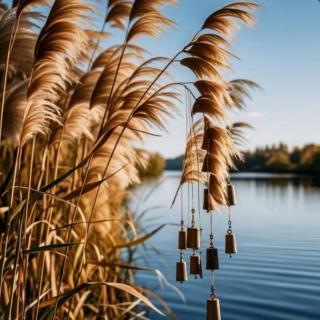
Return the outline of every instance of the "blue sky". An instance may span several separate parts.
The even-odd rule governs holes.
[[[235,73],[226,75],[229,79],[238,78],[246,78],[257,82],[264,90],[254,92],[252,101],[248,102],[247,112],[236,115],[236,119],[250,122],[256,128],[247,134],[251,144],[246,148],[252,148],[282,141],[292,146],[320,142],[320,10],[320,3],[316,0],[265,0],[258,2],[264,6],[258,11],[256,26],[250,29],[243,27],[233,43],[233,51],[242,60],[231,62]],[[148,41],[149,50],[158,54],[172,55],[188,41],[193,32],[199,29],[203,20],[213,11],[229,1],[215,0],[181,0],[179,6],[167,8],[166,13],[177,22],[177,27],[166,34],[157,41]],[[147,147],[152,150],[159,151],[166,156],[172,157],[182,153],[184,146],[184,119],[177,119],[169,123],[169,140],[167,134],[162,138],[151,138],[147,143]]]
[[[262,7],[257,14],[257,22],[254,28],[243,27],[233,42],[233,51],[242,61],[231,61],[235,73],[226,75],[228,79],[245,78],[256,81],[264,90],[254,92],[246,112],[234,115],[235,119],[249,122],[256,128],[247,133],[250,143],[247,149],[274,143],[284,142],[292,146],[307,143],[320,143],[320,2],[316,0],[259,0]],[[165,13],[177,23],[176,27],[168,31],[157,40],[144,38],[140,40],[153,55],[159,55],[172,56],[190,40],[194,32],[198,31],[205,18],[212,12],[230,1],[220,0],[180,0],[179,4],[165,9]],[[182,117],[168,122],[169,134],[159,138],[148,138],[145,147],[154,151],[158,151],[167,157],[171,157],[179,155],[183,152],[185,143],[185,121]],[[190,80],[190,75],[180,67],[172,69],[174,75],[181,80]],[[118,36],[117,43],[122,42],[122,36]]]

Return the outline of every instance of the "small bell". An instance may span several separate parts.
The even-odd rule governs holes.
[[[220,163],[216,161],[215,157],[211,155],[207,154],[206,155],[204,159],[202,168],[202,172],[216,172],[218,169],[220,165]]]
[[[199,249],[200,247],[200,231],[198,227],[192,227],[187,229],[187,247],[193,249]]]
[[[230,254],[230,256],[237,253],[236,239],[234,234],[230,232],[228,232],[225,237],[225,252],[226,254]]]
[[[201,274],[201,268],[200,263],[201,265],[200,256],[196,254],[194,254],[190,256],[190,274],[196,275],[196,276]]]
[[[229,206],[233,206],[237,204],[236,197],[235,189],[233,185],[229,184],[227,186],[228,203]]]
[[[178,247],[180,250],[184,250],[187,249],[187,232],[184,230],[180,230],[179,232]]]
[[[204,189],[203,204],[203,209],[209,212],[210,211],[214,210],[214,201],[211,195],[210,193],[209,195],[209,191],[208,189]]]
[[[207,320],[221,320],[220,305],[219,299],[215,298],[209,298],[207,301]]]
[[[184,282],[188,280],[187,275],[187,269],[186,262],[184,260],[180,260],[182,261],[176,263],[176,281],[183,283]]]
[[[209,270],[213,271],[214,270],[218,270],[219,268],[219,262],[218,249],[214,247],[211,247],[206,250],[206,269]]]

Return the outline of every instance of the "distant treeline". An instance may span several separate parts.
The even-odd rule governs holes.
[[[166,164],[166,160],[158,153],[150,153],[148,159],[147,165],[145,166],[137,165],[137,170],[138,168],[140,178],[145,179],[151,178],[155,178],[161,175],[163,172]]]
[[[282,143],[278,145],[268,146],[261,148],[257,148],[253,151],[249,151],[244,153],[245,162],[237,164],[239,171],[246,172],[261,172],[284,173],[320,174],[320,145],[310,144],[303,147],[296,147],[290,150],[287,145]],[[181,170],[183,158],[181,157],[183,156],[172,159],[167,159],[165,170]]]

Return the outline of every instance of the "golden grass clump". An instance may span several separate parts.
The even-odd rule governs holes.
[[[251,11],[258,6],[248,2],[232,3],[213,13],[187,45],[173,57],[147,57],[147,50],[135,42],[141,36],[156,37],[175,24],[162,13],[162,6],[175,4],[175,0],[110,0],[105,2],[106,13],[100,30],[96,30],[95,18],[103,1],[67,0],[14,1],[11,9],[0,3],[0,96],[0,314],[3,319],[117,319],[146,317],[146,309],[135,309],[140,303],[161,313],[147,297],[156,298],[168,315],[172,313],[163,301],[147,290],[136,287],[133,274],[138,270],[153,271],[136,265],[132,261],[135,247],[144,242],[162,227],[141,236],[133,215],[127,207],[128,188],[140,182],[137,168],[145,166],[147,162],[147,153],[137,147],[155,129],[165,130],[167,118],[176,114],[181,102],[181,89],[188,90],[195,102],[188,112],[197,118],[199,113],[205,115],[209,130],[218,139],[211,148],[209,156],[218,160],[214,175],[217,180],[216,203],[222,203],[221,192],[235,156],[239,156],[233,137],[240,141],[242,124],[227,126],[229,108],[243,108],[248,87],[256,85],[245,80],[226,82],[222,71],[230,70],[229,59],[234,56],[229,50],[229,37],[240,21],[250,25],[253,20]],[[196,120],[190,132],[185,157],[182,183],[203,181],[203,175],[200,171],[205,153],[200,151],[204,128],[202,120]],[[185,82],[171,81],[169,67],[176,62],[192,71],[195,78]],[[123,43],[108,45],[108,35],[115,28],[123,31]]]

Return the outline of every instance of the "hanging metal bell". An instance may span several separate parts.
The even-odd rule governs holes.
[[[214,155],[208,154],[207,153],[204,159],[202,168],[202,172],[208,172],[212,173],[217,172],[220,168],[221,167],[220,162],[216,159]]]
[[[186,262],[183,260],[182,260],[176,263],[176,281],[177,281],[182,283],[188,280],[187,273],[187,269]]]
[[[194,254],[190,256],[190,274],[195,275],[200,275],[201,273],[201,265],[200,256],[196,254]]]
[[[180,250],[184,250],[187,249],[187,232],[184,230],[180,230],[179,232],[178,247]]]
[[[206,269],[209,270],[213,271],[214,270],[218,270],[219,268],[219,262],[218,249],[214,247],[211,247],[206,250]]]
[[[210,193],[209,195],[209,191],[208,189],[204,189],[203,204],[203,209],[209,212],[210,211],[214,210],[214,201],[211,195]]]
[[[200,247],[200,231],[198,227],[192,227],[187,229],[187,247],[193,249],[199,249]]]
[[[207,300],[207,320],[221,320],[220,304],[219,299],[215,298],[211,298]]]
[[[234,234],[232,233],[227,233],[225,237],[225,253],[228,254],[236,254],[237,252],[236,239]]]
[[[229,206],[235,206],[237,204],[236,197],[235,189],[233,185],[229,184],[227,186],[228,203]]]

